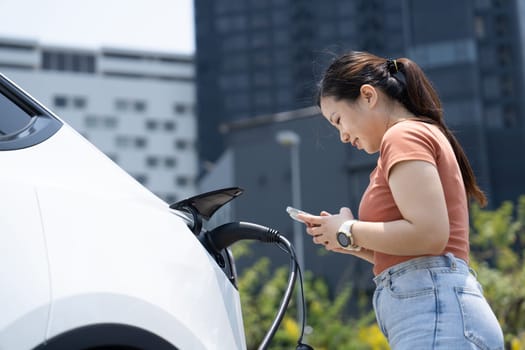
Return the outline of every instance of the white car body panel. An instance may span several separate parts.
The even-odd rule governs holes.
[[[41,227],[41,220],[37,201],[36,192],[31,186],[22,186],[18,183],[2,181],[0,187],[0,260],[0,349],[27,349],[41,342],[45,339],[46,328],[49,316],[50,300],[50,290],[49,275],[44,236]]]
[[[129,325],[144,329],[161,337],[180,349],[246,349],[239,296],[237,290],[180,217],[163,201],[141,185],[65,123],[58,132],[42,143],[23,149],[0,152],[0,211],[2,227],[0,231],[0,285],[0,349],[31,349],[45,341],[75,328],[104,323]]]

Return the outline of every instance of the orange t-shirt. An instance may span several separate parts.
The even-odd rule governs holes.
[[[360,221],[379,222],[385,222],[403,219],[390,190],[388,182],[389,173],[393,166],[399,162],[413,160],[421,160],[431,163],[437,168],[444,191],[450,226],[450,236],[443,254],[450,252],[456,256],[468,262],[469,250],[469,220],[467,196],[459,166],[452,148],[446,137],[437,126],[417,120],[405,120],[394,125],[387,130],[381,142],[380,155],[376,167],[370,175],[370,183],[364,194],[359,207],[359,217]],[[391,255],[379,252],[374,252],[374,274],[378,274],[396,264],[415,258],[417,256],[401,256]],[[410,190],[419,190],[415,188]]]

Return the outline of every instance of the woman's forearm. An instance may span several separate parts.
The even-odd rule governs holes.
[[[448,240],[449,233],[447,229],[436,227],[433,225],[417,226],[405,220],[398,220],[390,222],[367,222],[359,221],[355,223],[352,228],[354,243],[367,249],[393,255],[405,255],[410,256],[414,255],[435,254],[440,254],[445,247]]]

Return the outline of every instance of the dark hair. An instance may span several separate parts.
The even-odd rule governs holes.
[[[338,100],[347,100],[351,102],[355,101],[360,95],[360,89],[363,84],[369,84],[380,89],[391,98],[400,102],[404,107],[423,121],[437,125],[448,139],[453,149],[461,171],[467,195],[476,199],[481,206],[485,206],[487,202],[486,196],[477,184],[474,173],[466,155],[459,142],[444,122],[442,106],[438,95],[431,83],[419,66],[408,58],[400,58],[395,60],[385,59],[366,52],[353,51],[336,58],[326,70],[323,77],[318,86],[317,104],[320,105],[321,98],[330,96]]]

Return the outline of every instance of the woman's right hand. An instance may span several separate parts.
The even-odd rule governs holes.
[[[322,211],[318,217],[310,214],[300,214],[298,217],[306,223],[307,227],[307,233],[313,237],[313,242],[324,246],[328,250],[333,250],[340,247],[336,239],[337,231],[343,222],[354,218],[350,208],[342,207],[339,214],[332,215],[326,211]]]

